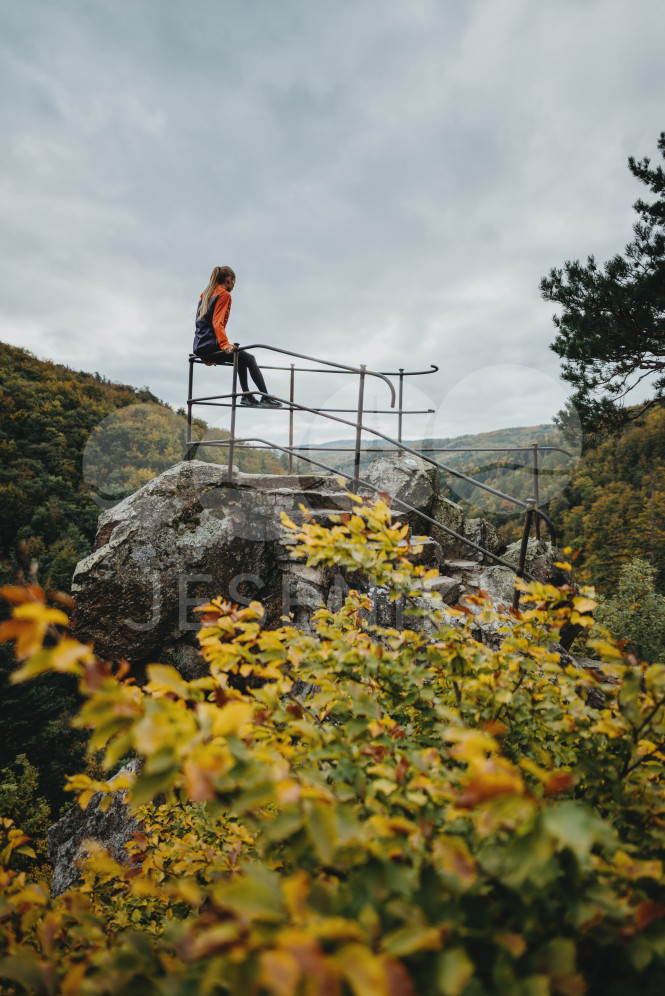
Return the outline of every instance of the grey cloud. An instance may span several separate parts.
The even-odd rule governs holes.
[[[659,0],[627,5],[620,0],[557,0],[542,6],[522,0],[410,0],[353,0],[322,6],[305,0],[178,3],[172,0],[62,2],[28,1],[2,10],[0,126],[5,140],[0,179],[3,266],[0,275],[0,336],[50,358],[152,389],[175,406],[182,404],[195,301],[215,263],[230,263],[239,275],[229,333],[241,342],[274,342],[304,352],[387,368],[441,365],[434,394],[438,403],[463,376],[489,362],[528,364],[556,377],[559,363],[547,348],[552,336],[549,306],[539,301],[538,280],[551,266],[592,251],[604,259],[630,237],[631,203],[640,193],[625,167],[628,154],[653,154],[662,119],[663,66],[660,49],[665,10]],[[305,394],[307,398],[336,390],[333,379]]]

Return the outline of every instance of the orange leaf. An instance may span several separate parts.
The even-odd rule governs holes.
[[[587,991],[585,979],[578,973],[558,977],[554,980],[555,990],[563,996],[584,996]]]
[[[503,736],[508,732],[509,728],[508,726],[500,721],[501,720],[488,720],[480,723],[480,729],[488,733],[492,736]]]
[[[511,794],[523,795],[525,791],[524,783],[520,774],[512,765],[501,759],[489,759],[481,765],[479,770],[469,780],[462,795],[457,798],[457,805],[461,808],[472,808],[486,800],[500,795]]]
[[[643,930],[649,924],[655,920],[665,916],[665,906],[659,903],[651,901],[645,901],[638,906],[635,919],[638,930]]]
[[[399,961],[391,959],[385,961],[388,989],[389,996],[414,996],[414,991],[411,979],[404,965]]]
[[[406,773],[411,766],[405,757],[401,757],[395,769],[395,776],[397,784],[401,785],[405,779]]]
[[[567,790],[575,784],[575,780],[568,772],[562,771],[555,771],[550,775],[545,783],[544,790],[544,795],[549,796],[554,795]]]
[[[70,609],[75,608],[75,599],[70,595],[68,593],[52,589],[47,590],[47,596],[50,601],[54,601]]]
[[[45,605],[45,598],[43,590],[39,586],[30,584],[25,586],[11,585],[5,585],[0,588],[0,596],[12,604],[19,604],[25,602],[39,602]]]
[[[216,798],[215,783],[217,772],[208,768],[203,767],[189,758],[183,766],[188,796],[192,802],[211,801]]]
[[[526,951],[527,945],[525,940],[521,935],[513,933],[505,933],[496,936],[496,941],[510,952],[513,957],[518,958]]]

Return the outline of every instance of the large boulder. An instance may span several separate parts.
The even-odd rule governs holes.
[[[555,586],[570,585],[574,582],[572,574],[556,565],[565,559],[557,548],[548,542],[531,537],[528,542],[525,560],[525,570],[537,581]],[[510,604],[512,600],[516,574],[508,568],[498,565],[485,568],[480,580],[482,587],[487,590],[495,602]],[[516,568],[519,562],[521,539],[508,546],[501,558]]]
[[[479,518],[469,518],[464,521],[463,530],[463,535],[477,545],[481,547],[490,554],[501,555],[506,548],[505,544],[495,526],[486,520]],[[465,544],[465,556],[480,563],[494,563],[493,558]]]
[[[315,514],[318,507],[347,508],[348,501],[334,478],[325,475],[296,477],[236,474],[229,487],[224,467],[197,461],[179,463],[100,516],[95,551],[76,566],[72,587],[75,596],[74,631],[80,639],[92,641],[99,656],[127,660],[137,666],[156,660],[175,665],[189,679],[201,673],[203,663],[196,649],[195,632],[200,627],[192,607],[218,595],[245,605],[255,598],[264,603],[266,626],[277,625],[284,611],[284,551],[280,511],[295,517],[302,516],[301,503]]]
[[[440,526],[431,526],[431,535],[439,544],[446,558],[461,556],[470,548],[447,530],[451,530],[459,535],[463,535],[464,527],[464,513],[462,508],[439,492],[434,498],[431,511],[431,516]]]
[[[363,480],[391,496],[395,519],[408,523],[414,533],[418,535],[428,533],[428,525],[417,513],[404,510],[399,502],[403,502],[430,516],[435,497],[439,490],[437,468],[421,459],[408,454],[392,454],[375,459],[363,474]]]

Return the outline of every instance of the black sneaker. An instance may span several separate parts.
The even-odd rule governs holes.
[[[282,403],[273,397],[267,394],[262,396],[258,404],[261,407],[269,407],[273,408],[282,407]]]
[[[253,394],[249,392],[244,392],[239,401],[240,406],[247,406],[256,407],[260,405],[256,398]]]

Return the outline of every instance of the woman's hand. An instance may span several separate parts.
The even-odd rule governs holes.
[[[228,344],[228,345],[224,347],[224,352],[228,354],[233,353],[234,349],[234,347],[232,344]]]

